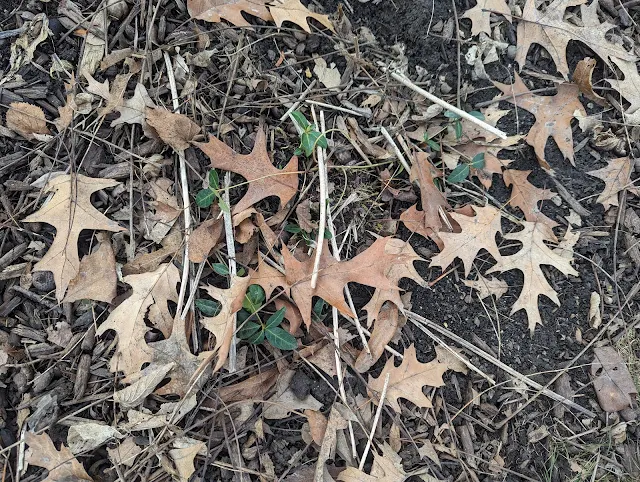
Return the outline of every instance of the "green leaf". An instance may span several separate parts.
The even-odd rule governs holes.
[[[242,305],[245,309],[251,313],[256,313],[260,308],[264,302],[265,298],[265,293],[262,287],[258,285],[254,284],[249,286]]]
[[[484,168],[485,164],[485,154],[486,153],[483,152],[476,154],[472,159],[469,165],[471,168],[480,169]]]
[[[229,268],[224,264],[222,263],[214,263],[213,265],[213,269],[217,274],[225,276],[230,274]]]
[[[217,194],[218,202],[219,206],[222,211],[226,213],[230,213],[230,211],[229,207],[222,197],[218,195]]]
[[[298,225],[294,223],[288,223],[285,227],[285,231],[286,231],[293,234],[297,234],[301,232],[302,232],[302,230],[299,225]]]
[[[198,192],[196,196],[196,203],[199,207],[204,208],[210,207],[216,197],[216,193],[210,189],[203,189]]]
[[[282,350],[295,350],[298,346],[297,341],[295,337],[283,329],[279,327],[274,327],[274,328],[265,330],[265,334],[267,339],[271,345]]]
[[[195,299],[195,305],[203,315],[210,317],[215,316],[220,312],[220,303],[213,300],[203,299]]]
[[[301,112],[297,111],[292,111],[291,115],[296,123],[304,130],[310,125],[306,118]]]
[[[332,234],[329,228],[325,228],[324,235],[324,239],[328,239],[329,240],[333,238]]]
[[[463,181],[468,177],[470,171],[469,164],[464,163],[457,166],[450,174],[447,179],[448,182],[453,183],[459,183]]]
[[[475,110],[469,112],[470,115],[480,120],[485,120],[485,116],[480,112]]]
[[[314,305],[313,309],[313,313],[319,321],[323,319],[323,312],[326,306],[326,302],[323,299],[319,298]]]
[[[244,276],[246,272],[244,268],[242,266],[238,266],[240,267],[237,267],[237,275],[242,277]]]
[[[261,330],[257,332],[252,336],[248,338],[247,339],[248,342],[256,345],[261,343],[264,339],[265,335],[265,331],[261,329]]]
[[[210,188],[214,190],[218,190],[220,185],[219,184],[219,177],[217,171],[213,169],[209,171],[209,184]]]
[[[306,156],[309,157],[313,154],[313,150],[318,146],[325,148],[329,147],[328,146],[326,138],[323,134],[315,130],[310,130],[301,134],[301,143],[300,147],[304,150]]]
[[[454,123],[454,127],[456,138],[456,139],[460,139],[462,136],[462,128],[463,130],[462,123],[458,120]]]
[[[448,110],[444,112],[444,116],[453,120],[456,120],[461,119],[461,116],[456,113]]]
[[[300,156],[305,152],[300,148],[302,147],[295,148],[294,155],[299,156]]]
[[[431,139],[427,139],[427,145],[434,151],[439,152],[441,149],[439,144],[433,140]]]
[[[257,323],[252,321],[248,321],[241,326],[237,333],[238,338],[246,340],[252,337],[259,331],[263,331],[263,327]]]
[[[256,319],[256,315],[253,315],[244,309],[242,309],[238,311],[237,316],[237,322],[239,325],[241,324],[248,319],[252,317],[254,318],[252,319]]]
[[[269,317],[266,323],[266,329],[268,330],[276,327],[280,325],[283,321],[286,309],[286,307],[283,307]]]

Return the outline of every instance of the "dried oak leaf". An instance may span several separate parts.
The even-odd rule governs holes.
[[[594,359],[591,366],[591,375],[594,379],[593,382],[600,405],[605,412],[616,412],[632,406],[636,397],[637,389],[625,362],[618,352],[611,346],[600,347],[594,348]]]
[[[108,79],[101,83],[97,82],[90,73],[85,71],[83,74],[88,82],[87,91],[100,97],[105,100],[105,105],[97,112],[100,117],[104,116],[123,106],[123,100],[124,94],[127,88],[127,84],[133,74],[131,73],[116,75],[110,87]],[[112,122],[112,126],[116,125]]]
[[[100,335],[111,329],[118,334],[117,348],[110,361],[110,371],[115,372],[122,371],[127,377],[135,374],[141,370],[144,364],[154,361],[154,350],[145,340],[145,335],[150,329],[145,322],[147,314],[151,323],[168,338],[172,330],[172,318],[168,311],[168,301],[177,302],[177,292],[176,287],[180,280],[179,269],[170,263],[159,266],[155,271],[139,274],[124,276],[123,281],[131,286],[132,290],[130,296],[114,309],[106,320],[98,328],[95,334]],[[149,310],[153,305],[155,310]]]
[[[311,326],[312,297],[318,296],[347,316],[355,317],[344,298],[344,287],[351,281],[384,290],[399,290],[397,284],[386,276],[392,266],[398,264],[404,266],[406,270],[416,259],[415,253],[402,248],[398,250],[397,240],[388,238],[379,238],[371,246],[351,260],[339,262],[329,254],[328,245],[323,249],[318,278],[315,290],[311,288],[311,279],[313,270],[314,258],[309,256],[303,261],[298,261],[285,246],[282,251],[284,261],[286,288],[290,290],[291,297],[298,307],[307,327]]]
[[[91,196],[94,192],[110,187],[116,186],[119,182],[109,179],[102,179],[92,178],[81,175],[62,175],[48,181],[45,192],[54,192],[53,196],[41,209],[25,218],[22,222],[41,222],[49,224],[56,228],[56,235],[50,248],[45,255],[34,267],[33,271],[52,271],[56,285],[56,299],[62,300],[69,284],[78,274],[80,266],[78,251],[78,239],[82,230],[126,231],[122,227],[99,212],[91,203]]]
[[[360,373],[366,373],[378,360],[384,352],[387,345],[397,334],[403,324],[400,320],[397,306],[387,303],[379,310],[377,319],[368,342],[371,354],[370,356],[364,348],[359,354],[354,365],[354,369]]]
[[[405,351],[403,360],[400,366],[395,367],[393,357],[389,358],[378,378],[369,377],[367,385],[371,396],[373,392],[379,396],[383,389],[386,375],[390,374],[385,401],[399,414],[400,410],[399,398],[403,398],[409,400],[419,407],[426,408],[432,408],[431,401],[425,396],[422,390],[423,386],[439,387],[445,385],[442,376],[447,369],[447,365],[434,361],[422,363],[417,360],[415,347],[412,343]],[[377,404],[377,397],[372,397],[373,402]]]
[[[613,61],[618,67],[624,76],[624,80],[614,79],[604,79],[608,82],[631,104],[625,112],[627,114],[634,114],[640,107],[640,76],[637,69],[635,61],[623,60],[614,58]]]
[[[250,26],[240,12],[245,12],[267,21],[273,20],[279,28],[284,21],[289,21],[298,25],[306,31],[311,32],[307,21],[308,17],[314,18],[329,29],[334,30],[332,23],[327,16],[311,12],[297,0],[187,0],[187,7],[191,18],[214,22],[220,22],[223,18],[238,27],[246,27]]]
[[[203,317],[201,322],[205,328],[215,335],[216,343],[214,350],[218,355],[218,359],[212,371],[217,372],[225,363],[234,334],[234,325],[233,320],[236,313],[242,308],[242,304],[246,291],[252,280],[250,276],[245,277],[235,277],[231,279],[231,288],[227,289],[223,289],[211,286],[205,286],[203,287],[211,297],[220,302],[221,306],[220,311],[215,317]]]
[[[171,112],[163,108],[155,108],[147,107],[145,112],[147,124],[154,129],[160,139],[175,150],[177,153],[186,150],[195,136],[200,133],[200,127],[185,115]]]
[[[213,212],[211,219],[205,221],[193,231],[189,239],[189,260],[195,263],[202,263],[207,259],[212,249],[223,239],[224,227],[222,218],[217,216],[217,212]]]
[[[476,5],[464,13],[461,18],[465,18],[470,19],[472,23],[471,33],[472,37],[478,35],[484,31],[487,35],[491,36],[490,18],[491,14],[501,14],[511,23],[511,11],[505,0],[478,0]]]
[[[530,331],[532,334],[537,324],[542,324],[538,303],[540,295],[544,295],[559,306],[560,302],[557,294],[547,280],[541,268],[542,265],[553,266],[565,275],[579,276],[579,274],[571,265],[572,256],[565,256],[548,247],[544,241],[557,241],[552,229],[546,224],[539,222],[535,223],[526,221],[522,222],[523,229],[518,232],[505,234],[504,239],[519,241],[523,245],[521,249],[513,255],[500,257],[497,264],[485,273],[503,272],[515,269],[519,270],[523,273],[524,279],[522,290],[511,311],[511,315],[523,309],[526,311]],[[573,254],[571,248],[564,248],[563,253]]]
[[[582,116],[586,118],[586,112],[578,98],[579,90],[575,84],[559,84],[557,94],[550,96],[540,96],[532,94],[519,76],[515,73],[515,79],[512,85],[494,82],[495,86],[503,92],[502,100],[508,101],[521,108],[535,115],[536,121],[525,138],[527,143],[533,147],[539,162],[543,168],[550,169],[550,165],[545,159],[545,147],[549,137],[553,138],[564,157],[574,164],[574,158],[573,139],[571,127],[571,121],[576,111]]]
[[[48,128],[43,110],[38,106],[22,102],[14,102],[10,104],[6,114],[6,127],[16,132],[25,138],[31,140],[35,139],[37,134],[46,135],[51,134]]]
[[[611,206],[619,206],[618,194],[626,189],[636,193],[636,188],[632,186],[630,179],[633,164],[629,157],[623,157],[610,160],[607,166],[601,169],[587,172],[587,174],[598,178],[605,182],[605,188],[602,193],[598,196],[596,202],[602,204],[606,212]]]
[[[586,97],[599,105],[603,106],[607,104],[607,101],[593,91],[592,76],[597,60],[587,57],[578,62],[573,74],[572,80],[578,87],[581,93]],[[627,79],[626,74],[624,79]]]
[[[537,43],[545,48],[554,62],[558,71],[562,74],[564,78],[568,79],[569,68],[567,62],[566,52],[569,41],[579,41],[584,43],[606,62],[610,59],[617,58],[633,61],[637,58],[622,47],[607,40],[605,35],[615,26],[607,22],[600,23],[597,13],[598,2],[591,2],[589,6],[583,5],[587,0],[555,0],[548,5],[544,11],[536,9],[536,0],[527,0],[523,9],[522,20],[518,23],[517,32],[518,43],[515,60],[519,65],[521,71],[525,64],[527,54],[532,44]],[[580,5],[582,21],[580,26],[564,21],[566,8]]]
[[[374,451],[374,457],[370,475],[355,467],[348,467],[338,475],[338,480],[344,482],[402,482],[408,479],[411,474],[405,473],[402,462],[402,458],[385,442],[382,446],[382,453],[380,454]]]
[[[84,257],[80,262],[79,271],[76,277],[70,281],[65,298],[62,302],[71,302],[86,299],[101,301],[109,303],[116,297],[117,279],[116,262],[114,253],[108,236],[104,233],[99,233],[97,236],[100,242],[98,248],[92,253]]]
[[[477,280],[462,280],[465,285],[477,291],[479,298],[483,299],[489,296],[494,295],[497,300],[508,291],[508,286],[506,282],[497,278],[492,277],[486,278],[479,274]]]
[[[207,447],[205,443],[201,441],[193,440],[191,443],[169,450],[169,455],[174,462],[177,473],[177,477],[180,482],[188,482],[195,471],[194,458],[201,452],[206,452]]]
[[[210,158],[212,167],[237,173],[246,179],[248,183],[248,189],[245,195],[233,208],[233,214],[237,214],[249,208],[259,201],[270,196],[278,196],[283,207],[298,191],[298,157],[294,155],[284,169],[278,169],[272,163],[266,150],[266,136],[263,129],[259,127],[252,152],[247,155],[238,154],[226,144],[211,136],[208,143],[193,143],[198,147]]]
[[[509,200],[509,204],[522,210],[527,221],[534,222],[542,222],[553,228],[559,225],[556,222],[544,215],[538,207],[538,202],[554,198],[556,195],[552,190],[539,188],[530,183],[527,178],[532,171],[509,170],[504,170],[503,179],[507,186],[512,188]]]
[[[489,143],[473,141],[454,147],[458,152],[467,156],[468,158],[473,159],[478,153],[484,153],[484,166],[480,169],[471,167],[469,176],[476,177],[487,190],[492,186],[493,174],[502,175],[504,168],[508,167],[513,160],[509,159],[502,159],[498,158],[498,153],[503,149],[517,144],[523,136],[510,136],[506,139],[497,139]],[[452,167],[447,164],[452,170],[457,164]]]
[[[37,435],[32,432],[26,432],[25,437],[25,442],[29,447],[25,453],[26,462],[30,465],[42,467],[48,470],[48,475],[42,482],[81,481],[91,481],[93,480],[87,473],[81,463],[77,460],[73,454],[66,446],[62,445],[59,451],[56,449],[49,435],[45,433]]]
[[[485,207],[472,206],[475,216],[467,216],[457,213],[450,214],[460,226],[462,232],[456,233],[439,233],[444,243],[444,249],[431,260],[430,266],[437,266],[446,269],[457,257],[462,260],[465,271],[465,276],[469,275],[474,260],[481,249],[485,249],[497,260],[502,259],[495,240],[496,233],[501,233],[501,214],[499,210],[489,205]]]

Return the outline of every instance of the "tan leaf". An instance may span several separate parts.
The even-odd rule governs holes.
[[[578,87],[581,93],[586,97],[599,105],[603,106],[607,104],[607,101],[593,91],[592,77],[593,71],[596,65],[596,60],[588,57],[587,57],[579,61],[573,73],[572,80]]]
[[[508,291],[508,286],[506,282],[497,278],[491,277],[486,278],[479,274],[477,280],[462,280],[465,285],[477,291],[479,298],[483,299],[489,296],[494,295],[497,300]]]
[[[435,242],[439,249],[443,249],[444,245],[438,233],[434,231],[431,227],[427,226],[427,221],[424,212],[417,209],[417,205],[413,205],[401,213],[400,219],[407,229],[426,238],[432,239]]]
[[[99,422],[90,421],[88,422],[75,423],[69,427],[67,438],[67,443],[70,451],[75,454],[89,453],[93,450],[112,440],[125,437],[115,427]]]
[[[476,5],[464,13],[461,18],[466,18],[470,19],[472,23],[471,33],[472,37],[478,35],[484,31],[487,35],[491,36],[490,18],[491,14],[501,14],[511,23],[511,11],[505,0],[478,0]]]
[[[57,450],[48,434],[37,435],[31,432],[26,432],[25,437],[25,442],[29,447],[25,454],[25,460],[30,465],[42,467],[48,470],[48,475],[42,482],[60,482],[64,480],[70,480],[91,481],[93,480],[86,472],[84,468],[67,447],[63,445]]]
[[[205,221],[193,231],[189,239],[189,259],[195,263],[202,263],[207,259],[211,250],[222,240],[224,229],[223,219],[218,217],[214,211],[211,219]]]
[[[569,71],[566,54],[567,46],[570,41],[579,41],[585,44],[607,63],[609,59],[617,58],[633,61],[637,58],[625,50],[621,45],[612,43],[605,36],[615,26],[607,22],[600,23],[597,12],[598,2],[591,2],[589,6],[584,5],[587,0],[554,0],[543,11],[536,9],[536,0],[527,0],[523,9],[522,20],[518,22],[517,35],[518,42],[515,60],[519,65],[521,71],[525,64],[526,57],[531,45],[535,43],[544,47],[547,51],[556,65],[556,69],[567,79]],[[582,19],[581,26],[564,21],[566,8],[580,5]]]
[[[552,190],[539,188],[530,183],[527,179],[531,171],[509,170],[504,170],[503,179],[507,187],[512,187],[509,203],[511,206],[519,208],[524,213],[526,221],[535,222],[541,222],[546,224],[552,228],[557,227],[557,223],[543,214],[538,206],[538,202],[554,198],[556,195]]]
[[[403,360],[400,366],[394,367],[394,358],[389,358],[384,368],[378,378],[369,377],[368,384],[369,393],[381,394],[384,385],[386,374],[390,375],[385,402],[399,414],[400,410],[399,398],[403,398],[409,400],[419,407],[426,408],[432,407],[431,401],[425,396],[422,390],[423,386],[439,387],[445,385],[442,376],[447,369],[447,365],[434,361],[422,363],[417,360],[415,347],[412,343],[405,351]],[[377,397],[371,398],[376,403]]]
[[[397,306],[390,304],[385,304],[380,311],[368,342],[371,353],[371,356],[363,349],[359,354],[354,365],[354,369],[360,373],[365,373],[377,362],[384,352],[386,346],[397,334],[403,323],[401,324]]]
[[[31,140],[35,139],[34,134],[51,134],[48,128],[43,110],[38,106],[22,102],[12,102],[9,107],[6,114],[6,127],[16,132],[25,138]]]
[[[518,299],[512,308],[511,315],[523,309],[527,314],[529,330],[532,334],[537,324],[543,324],[538,306],[539,295],[544,295],[556,304],[560,305],[557,293],[548,282],[541,268],[542,265],[553,266],[565,275],[579,276],[579,273],[570,265],[570,260],[555,252],[546,245],[544,241],[556,241],[556,237],[548,225],[541,223],[533,223],[526,221],[522,222],[523,229],[519,232],[504,234],[505,239],[519,241],[523,245],[521,249],[513,255],[501,257],[496,265],[487,271],[487,274],[508,271],[514,269],[520,270],[524,276],[523,287]]]
[[[98,238],[100,241],[98,248],[92,253],[84,257],[80,262],[79,271],[76,277],[70,281],[68,287],[64,302],[71,302],[86,299],[101,301],[110,303],[116,295],[117,281],[116,262],[111,243],[108,236],[103,233]]]
[[[441,345],[437,345],[435,348],[437,361],[446,365],[448,369],[461,373],[466,374],[468,373],[468,363],[465,363],[466,358],[462,355],[461,350]]]
[[[628,368],[619,353],[611,346],[600,347],[594,348],[594,359],[591,366],[591,374],[599,403],[603,410],[610,412],[616,412],[632,406],[635,402],[637,390]]]
[[[174,367],[175,363],[170,363],[163,365],[157,365],[151,364],[135,375],[136,381],[133,380],[134,377],[130,377],[131,385],[123,389],[116,391],[113,395],[113,400],[121,405],[124,410],[136,407],[142,403],[155,389],[161,383],[165,377]]]
[[[612,58],[613,62],[618,66],[624,76],[624,80],[614,79],[604,79],[611,84],[613,88],[617,90],[630,104],[629,108],[625,112],[628,114],[634,114],[640,107],[640,76],[637,69],[635,61]]]
[[[516,73],[513,85],[494,82],[495,86],[503,92],[502,100],[508,101],[521,108],[526,110],[535,116],[536,120],[526,137],[526,142],[533,147],[540,164],[544,169],[550,169],[550,165],[545,159],[545,147],[549,137],[553,138],[564,157],[574,164],[574,154],[571,121],[575,113],[586,117],[586,112],[578,98],[579,90],[575,84],[564,83],[557,86],[559,92],[552,96],[539,96],[531,93],[520,77]]]
[[[321,445],[324,438],[327,427],[327,419],[320,411],[313,410],[308,409],[304,411],[304,415],[306,416],[309,426],[310,433],[314,442],[319,446]]]
[[[171,112],[163,108],[155,108],[147,107],[145,111],[147,124],[154,129],[160,139],[165,143],[171,147],[177,152],[186,150],[195,136],[200,133],[200,127],[185,115]]]
[[[246,179],[248,183],[248,189],[245,195],[233,208],[233,214],[237,214],[249,208],[259,201],[270,196],[278,196],[282,207],[298,193],[298,158],[294,155],[284,169],[278,169],[272,164],[266,149],[266,136],[263,129],[259,127],[252,152],[247,155],[238,154],[226,144],[211,136],[208,143],[195,143],[211,160],[212,167],[237,173]]]
[[[238,311],[242,308],[242,304],[247,289],[251,282],[251,276],[244,277],[235,277],[231,279],[231,287],[227,290],[211,286],[205,286],[203,287],[212,298],[218,301],[221,305],[220,312],[214,317],[203,317],[201,321],[202,325],[214,335],[216,339],[216,344],[214,349],[218,354],[218,359],[213,370],[215,372],[219,370],[225,363],[234,334],[233,318]]]
[[[273,19],[267,7],[268,0],[187,0],[187,6],[190,16],[195,19],[204,20],[210,22],[220,22],[223,18],[236,26],[241,27],[247,27],[251,25],[246,21],[241,12],[245,12],[266,21],[271,21]]]
[[[312,219],[311,211],[310,207],[311,203],[310,199],[305,199],[298,203],[295,211],[298,224],[302,230],[310,233],[318,228],[318,223]]]
[[[177,296],[176,286],[180,279],[180,274],[178,269],[171,263],[162,265],[152,272],[126,276],[122,280],[133,288],[129,297],[113,310],[105,322],[98,327],[96,334],[100,335],[112,328],[118,335],[117,348],[110,361],[110,371],[115,372],[122,371],[127,376],[133,375],[140,371],[145,363],[153,362],[154,356],[153,349],[145,341],[145,334],[150,329],[145,322],[146,315],[152,305],[157,304],[161,309],[168,310],[167,305],[169,301],[177,302]],[[171,332],[171,327],[161,326],[167,337]]]
[[[338,431],[347,428],[347,422],[342,416],[336,407],[332,405],[329,417],[325,428],[316,463],[316,467],[314,481],[320,481],[324,480],[324,471],[327,461],[333,457],[337,447],[337,441]]]
[[[105,100],[105,104],[98,112],[98,116],[104,116],[116,110],[123,105],[123,97],[126,90],[128,81],[132,77],[131,73],[117,75],[110,87],[108,79],[101,83],[97,82],[90,73],[85,71],[83,74],[88,82],[87,91],[100,97]]]
[[[145,209],[143,216],[144,238],[159,244],[167,235],[177,220],[182,211],[179,207],[178,202],[175,196],[172,192],[173,181],[166,178],[160,178],[150,182],[146,186],[149,190],[149,194],[154,200],[148,203],[151,209]]]
[[[191,476],[195,471],[194,461],[199,452],[205,451],[207,447],[205,443],[200,441],[195,441],[185,447],[170,449],[169,454],[174,463],[177,470],[180,482],[188,482]]]
[[[307,21],[308,17],[313,18],[330,30],[334,31],[333,26],[328,16],[311,12],[298,0],[273,0],[269,8],[271,14],[277,27],[282,27],[283,22],[288,21],[296,24],[302,28],[307,32],[312,33]]]
[[[127,467],[132,467],[135,462],[135,458],[143,451],[135,442],[135,438],[131,436],[124,439],[118,446],[113,448],[107,447],[107,452],[111,461],[115,464],[119,465],[123,465]]]
[[[295,374],[295,370],[286,370],[278,379],[276,387],[276,392],[268,401],[262,414],[263,418],[270,419],[280,420],[289,416],[292,411],[303,411],[307,409],[314,410],[320,410],[323,404],[317,400],[309,393],[304,399],[299,399],[292,391],[290,385]]]
[[[381,455],[374,451],[374,457],[370,475],[354,467],[349,467],[339,474],[338,480],[344,482],[403,482],[409,478],[411,474],[406,474],[402,465],[402,458],[386,443],[383,443]]]
[[[239,401],[260,400],[266,399],[268,393],[276,382],[279,373],[276,367],[272,369],[264,371],[245,380],[231,385],[221,387],[218,392],[218,395],[223,402],[230,403]]]
[[[55,227],[56,233],[53,243],[45,255],[34,267],[33,271],[52,271],[56,285],[56,299],[62,300],[69,284],[78,274],[80,266],[78,251],[78,240],[81,230],[126,231],[121,226],[110,220],[93,207],[90,200],[93,193],[102,189],[115,186],[120,183],[114,180],[92,178],[81,175],[62,175],[48,181],[45,192],[52,192],[53,196],[39,211],[28,216],[22,222],[41,222],[49,224]]]
[[[606,212],[612,206],[619,206],[618,194],[626,189],[634,189],[630,180],[630,176],[633,166],[632,161],[627,157],[611,159],[607,166],[601,169],[588,172],[586,173],[598,178],[605,182],[605,188],[599,195],[596,202],[602,204]]]
[[[123,100],[121,105],[115,109],[121,114],[118,118],[112,121],[111,126],[113,127],[124,123],[129,124],[139,124],[143,127],[143,131],[146,132],[146,107],[156,107],[155,104],[149,96],[147,91],[143,84],[138,83],[135,88],[133,98]]]
[[[476,214],[472,217],[456,213],[450,214],[461,227],[461,233],[439,233],[444,243],[444,249],[431,260],[430,266],[437,266],[445,270],[457,257],[462,260],[465,271],[465,276],[469,275],[474,260],[481,249],[485,249],[498,261],[501,257],[495,239],[497,233],[501,233],[501,212],[489,205],[485,207],[471,206]]]

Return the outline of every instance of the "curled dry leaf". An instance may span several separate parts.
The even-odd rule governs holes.
[[[557,223],[543,214],[538,206],[538,202],[554,198],[556,195],[552,190],[539,188],[530,183],[527,179],[531,171],[524,171],[507,169],[503,174],[503,180],[507,186],[512,188],[509,200],[509,204],[522,210],[527,221],[534,222],[541,222],[546,224],[552,228],[557,227]]]
[[[177,152],[184,151],[189,147],[195,136],[199,134],[201,130],[199,126],[185,115],[171,112],[163,108],[155,108],[147,107],[145,112],[147,124],[154,129],[160,139],[165,143],[171,147]]]
[[[42,135],[47,135],[51,133],[48,128],[43,110],[38,106],[22,102],[12,102],[9,107],[6,114],[6,127],[16,132],[25,138],[31,140],[35,139],[37,134]]]
[[[581,93],[586,97],[599,105],[603,106],[607,104],[607,101],[593,91],[592,76],[597,60],[587,57],[579,61],[573,73],[572,80],[578,87]]]
[[[504,239],[519,241],[523,247],[513,255],[500,257],[497,264],[488,270],[486,274],[508,271],[514,269],[520,270],[524,276],[523,287],[518,299],[512,308],[511,315],[523,309],[527,315],[529,330],[532,334],[537,324],[542,324],[538,303],[540,295],[545,295],[559,307],[560,303],[557,293],[548,282],[541,268],[542,265],[553,266],[565,275],[579,276],[579,274],[571,265],[573,251],[565,247],[564,252],[568,251],[571,256],[567,257],[556,252],[546,245],[544,241],[556,241],[556,237],[549,226],[540,222],[534,223],[522,221],[523,229],[518,232],[505,234]]]
[[[115,402],[120,404],[124,410],[136,407],[142,403],[155,389],[164,379],[169,372],[174,368],[175,363],[169,363],[164,365],[157,365],[151,364],[134,376],[130,377],[131,385],[114,393],[113,398]],[[137,378],[136,382],[133,378]]]
[[[626,365],[619,353],[611,346],[600,347],[594,348],[594,359],[591,366],[591,374],[599,403],[603,410],[610,412],[614,412],[622,410],[631,406],[634,402],[637,389]]]
[[[83,481],[91,481],[93,480],[87,473],[84,468],[69,449],[62,444],[60,451],[56,449],[50,437],[45,433],[38,435],[28,431],[25,435],[25,442],[28,446],[25,455],[26,462],[30,465],[42,467],[48,470],[48,475],[42,482],[60,482],[64,480]]]
[[[437,266],[446,269],[457,257],[462,260],[465,271],[465,276],[469,275],[474,260],[481,249],[485,249],[498,261],[501,257],[496,242],[496,234],[501,233],[501,212],[489,205],[485,207],[472,206],[475,216],[467,216],[457,213],[450,214],[460,226],[462,232],[456,233],[439,233],[444,243],[444,249],[431,260],[430,266]]]
[[[536,121],[525,138],[527,143],[533,147],[540,164],[544,169],[550,169],[550,165],[545,159],[544,151],[549,137],[553,138],[564,157],[574,164],[574,154],[571,121],[575,113],[586,118],[586,112],[578,98],[579,88],[574,84],[565,83],[558,85],[558,93],[552,96],[539,96],[531,93],[518,74],[515,74],[515,79],[512,85],[494,82],[495,86],[503,92],[502,100],[510,102],[517,106],[526,110],[535,116]]]
[[[278,378],[279,373],[276,367],[264,371],[245,380],[228,386],[224,386],[219,389],[218,395],[224,403],[230,403],[239,401],[260,400],[264,400],[273,386],[274,386]],[[207,406],[207,400],[203,403]]]
[[[294,155],[284,169],[278,169],[272,164],[266,149],[266,136],[263,129],[259,127],[252,152],[247,155],[238,154],[226,144],[211,136],[208,143],[195,143],[211,160],[212,167],[237,173],[246,179],[248,183],[248,189],[245,195],[233,208],[233,214],[237,214],[249,208],[259,201],[271,196],[277,196],[283,206],[297,194],[298,188],[298,158]]]
[[[389,404],[396,412],[400,412],[399,398],[403,398],[409,400],[419,407],[426,408],[432,407],[431,401],[425,396],[422,390],[423,386],[439,387],[445,385],[442,376],[447,369],[447,365],[434,361],[422,363],[417,360],[415,347],[412,343],[405,351],[403,360],[400,366],[395,367],[393,358],[389,358],[384,368],[378,378],[369,377],[368,388],[370,395],[377,394],[371,398],[377,405],[378,401],[377,397],[381,394],[387,373],[390,375],[385,403]]]
[[[44,192],[53,192],[53,197],[41,209],[25,218],[22,222],[41,222],[49,224],[56,228],[56,234],[53,243],[45,255],[34,267],[33,271],[52,271],[56,285],[56,299],[62,300],[69,284],[79,274],[80,264],[78,252],[78,238],[82,230],[126,231],[125,229],[109,219],[92,206],[90,199],[93,193],[102,189],[115,186],[120,183],[114,180],[92,178],[79,175],[63,175],[49,181]]]
[[[384,352],[387,344],[396,336],[402,325],[397,307],[387,302],[380,310],[375,324],[368,342],[371,353],[370,356],[364,348],[359,354],[354,365],[354,369],[360,373],[365,373],[377,362]]]
[[[626,189],[636,191],[630,180],[630,176],[633,165],[629,157],[623,157],[610,160],[607,166],[601,169],[587,172],[587,174],[598,178],[605,182],[605,187],[602,193],[600,193],[596,201],[603,205],[605,212],[612,206],[619,206],[618,194]]]

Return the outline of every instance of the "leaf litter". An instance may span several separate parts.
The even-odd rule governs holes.
[[[231,480],[234,472],[252,480],[446,480],[482,469],[500,477],[515,473],[533,481],[546,468],[528,448],[508,449],[494,434],[504,426],[514,447],[519,429],[509,421],[517,416],[531,445],[558,443],[573,433],[612,434],[618,445],[628,443],[626,432],[636,421],[637,393],[631,364],[605,341],[603,325],[611,337],[635,332],[630,302],[618,303],[638,272],[635,194],[637,72],[628,22],[595,2],[559,0],[512,5],[501,0],[483,1],[453,16],[438,6],[432,27],[451,71],[436,75],[410,62],[400,46],[376,45],[374,34],[397,26],[353,27],[366,5],[324,11],[298,1],[189,0],[185,10],[165,4],[152,18],[127,2],[83,16],[84,3],[68,2],[29,17],[11,44],[10,68],[1,79],[5,126],[0,129],[3,235],[0,251],[2,378],[17,414],[3,416],[18,450],[10,466],[36,480],[104,480],[104,475],[138,479],[151,470],[177,480]],[[536,389],[582,416],[547,428],[530,415],[546,406],[521,387],[534,383],[517,357],[544,360],[546,370],[564,370],[562,394]],[[482,58],[482,69],[459,62],[459,91],[452,93],[450,47],[455,35],[467,39],[460,49],[505,45]],[[449,106],[462,105],[466,119],[389,81],[388,68],[421,80]],[[566,339],[594,354],[590,377],[560,363],[581,352]],[[77,53],[61,59],[46,46],[50,36]],[[152,41],[138,36],[131,47],[131,29],[150,21]],[[586,45],[592,57],[573,62],[570,41]],[[522,75],[499,73],[492,64],[513,59]],[[477,102],[476,80],[491,79],[490,95]],[[625,420],[610,430],[595,415],[602,411]],[[418,324],[414,311],[439,323],[438,335]],[[369,7],[382,19],[393,8],[384,0]],[[577,132],[573,119],[593,119],[591,131]],[[606,454],[616,468],[628,466],[617,451]],[[550,59],[562,80],[535,64]],[[590,399],[572,397],[592,380]],[[505,375],[513,389],[489,387]],[[536,117],[533,123],[519,119],[518,106]],[[506,130],[502,139],[482,126]],[[546,353],[562,345],[562,357]],[[56,21],[69,30],[61,39]],[[596,278],[584,257],[600,270]],[[606,123],[600,112],[611,106]]]

